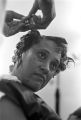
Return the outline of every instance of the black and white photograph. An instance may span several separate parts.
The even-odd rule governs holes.
[[[81,0],[0,0],[0,120],[81,120]]]

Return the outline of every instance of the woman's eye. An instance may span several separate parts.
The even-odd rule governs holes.
[[[38,55],[39,58],[43,60],[45,60],[47,58],[47,54],[43,52],[39,52]]]

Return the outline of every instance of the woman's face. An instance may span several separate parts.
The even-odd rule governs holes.
[[[37,91],[44,87],[54,75],[57,67],[58,67],[58,66],[60,62],[61,55],[59,51],[57,50],[58,48],[56,44],[52,41],[44,39],[42,40],[41,38],[40,43],[37,44],[32,46],[30,49],[22,54],[22,62],[19,67],[20,70],[21,68],[20,73],[20,80],[28,87],[32,90],[35,91]]]

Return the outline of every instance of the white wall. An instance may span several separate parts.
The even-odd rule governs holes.
[[[68,43],[68,47],[69,53],[67,54],[76,54],[79,58],[80,60],[75,67],[72,65],[66,71],[61,73],[60,75],[60,79],[61,105],[61,117],[65,120],[71,112],[79,106],[81,106],[81,67],[81,46],[80,48],[81,42],[81,11],[81,0],[55,0],[56,13],[56,17],[47,29],[45,30],[40,31],[42,34],[59,36],[64,37],[65,37]],[[4,37],[2,38],[4,39],[0,39],[0,74],[8,73],[8,67],[10,63],[11,65],[11,58],[13,54],[14,49],[16,44],[19,40],[20,36],[21,36],[25,33],[20,33],[8,38]],[[25,15],[29,13],[28,12],[32,5],[34,0],[7,0],[7,8],[5,9],[15,10],[15,11]],[[56,87],[56,78],[52,84],[48,84],[44,89],[38,92],[38,95],[39,93],[51,107],[54,108],[55,104],[54,106],[55,99],[54,98]]]

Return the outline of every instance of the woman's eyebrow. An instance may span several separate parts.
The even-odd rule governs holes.
[[[47,53],[48,55],[50,52],[50,51],[44,48],[39,48],[35,50],[42,51],[43,51]]]

